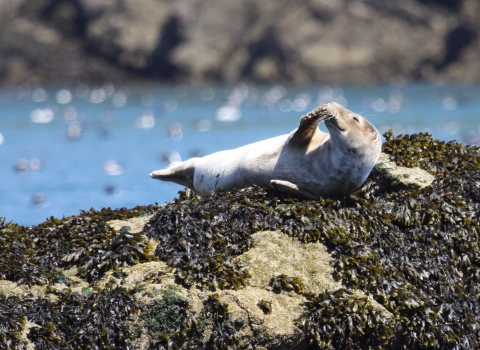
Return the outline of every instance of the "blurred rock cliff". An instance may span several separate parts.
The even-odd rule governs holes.
[[[480,81],[480,2],[476,0],[303,0],[296,1],[274,0],[44,0],[0,0],[0,85],[45,84],[61,85],[82,83],[99,84],[104,82],[123,83],[149,81],[196,83],[231,83],[239,81],[306,83],[310,82],[371,84],[381,82],[400,82],[416,80],[473,82]]]

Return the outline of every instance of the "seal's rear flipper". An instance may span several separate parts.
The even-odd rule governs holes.
[[[312,193],[309,191],[301,189],[296,185],[288,181],[278,180],[271,180],[270,183],[271,187],[275,189],[276,191],[287,194],[290,194],[294,196],[303,198],[308,199],[318,199],[318,196],[316,196]]]
[[[288,141],[289,145],[300,146],[304,146],[309,144],[311,140],[318,131],[318,124],[323,120],[328,119],[332,117],[328,113],[326,105],[322,105],[321,107],[317,108],[301,118],[299,127],[292,133]]]
[[[153,171],[150,175],[152,178],[164,181],[174,182],[187,187],[194,190],[193,183],[193,178],[195,170],[196,158],[192,158],[184,162],[176,162],[171,164],[168,168],[160,170]]]

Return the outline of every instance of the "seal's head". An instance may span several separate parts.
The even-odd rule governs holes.
[[[336,169],[335,173],[337,177],[342,178],[343,183],[342,187],[342,191],[337,190],[334,195],[344,195],[352,192],[362,185],[378,159],[381,151],[381,136],[377,129],[363,117],[355,113],[350,111],[336,103],[329,103],[320,107],[320,112],[329,130],[330,138],[329,142],[330,144],[329,150],[332,169]]]
[[[321,111],[324,115],[325,123],[330,133],[330,139],[338,146],[342,147],[347,151],[356,154],[361,158],[366,158],[367,163],[375,163],[381,151],[381,136],[377,129],[367,120],[361,116],[345,108],[337,103],[333,102],[322,106]]]

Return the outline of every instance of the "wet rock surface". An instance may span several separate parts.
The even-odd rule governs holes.
[[[189,0],[175,1],[140,0],[110,1],[88,0],[16,0],[0,3],[0,81],[4,84],[65,84],[110,82],[169,81],[194,83],[250,81],[307,83],[313,81],[328,83],[352,83],[398,82],[422,79],[430,81],[454,80],[467,82],[480,80],[480,64],[477,58],[480,52],[479,25],[480,4],[475,0],[440,1],[410,0],[399,2],[370,0],[356,1],[339,0],[265,1],[235,1]]]
[[[386,132],[383,148],[387,162],[397,167],[422,169],[435,177],[428,187],[397,183],[380,171],[373,171],[362,189],[347,198],[304,201],[281,197],[260,188],[249,188],[199,197],[187,190],[171,203],[128,209],[88,211],[61,220],[52,218],[37,226],[23,227],[1,220],[0,228],[0,347],[19,349],[33,348],[75,349],[87,346],[102,348],[174,348],[193,349],[204,348],[375,349],[472,349],[480,346],[480,292],[478,288],[480,211],[480,149],[476,147],[435,140],[427,133],[395,136]]]

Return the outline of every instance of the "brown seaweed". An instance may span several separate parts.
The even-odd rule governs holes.
[[[62,269],[77,266],[82,275],[93,283],[107,271],[149,260],[145,236],[159,241],[155,254],[176,270],[178,281],[187,287],[195,284],[213,289],[243,288],[248,284],[249,272],[235,264],[235,257],[253,247],[251,235],[257,231],[278,229],[301,242],[322,242],[333,254],[334,275],[349,289],[358,289],[385,307],[394,317],[389,317],[373,308],[371,301],[345,290],[310,294],[294,276],[278,276],[271,281],[277,292],[294,291],[307,297],[303,315],[296,321],[314,347],[329,349],[480,349],[480,250],[479,243],[480,221],[480,153],[477,147],[435,140],[427,133],[395,136],[386,132],[383,149],[397,165],[419,167],[436,175],[432,186],[421,189],[403,187],[385,180],[380,171],[373,170],[362,189],[346,198],[338,199],[321,198],[315,202],[285,198],[256,187],[199,197],[186,189],[174,202],[161,206],[116,210],[88,211],[76,216],[62,219],[51,218],[40,225],[28,228],[0,220],[0,278],[23,284],[70,283],[62,274]],[[128,318],[138,307],[130,291],[115,288],[102,292],[93,289],[83,295],[64,293],[56,302],[30,296],[0,298],[0,348],[11,344],[20,349],[25,346],[20,334],[28,320],[41,326],[30,332],[29,339],[39,348],[79,348],[88,343],[104,348],[126,346],[128,337],[134,337],[129,328]],[[216,325],[207,347],[226,348],[236,346],[242,322],[230,322],[227,306],[216,296],[211,294],[205,303],[205,322]],[[105,225],[105,221],[137,216],[146,211],[156,212],[141,234],[116,233]],[[187,316],[189,326],[175,326],[166,344],[175,345],[194,337],[197,320]],[[102,309],[115,309],[114,315],[106,315]],[[259,307],[268,312],[268,304],[264,300]],[[80,336],[76,335],[79,329],[87,330]]]

